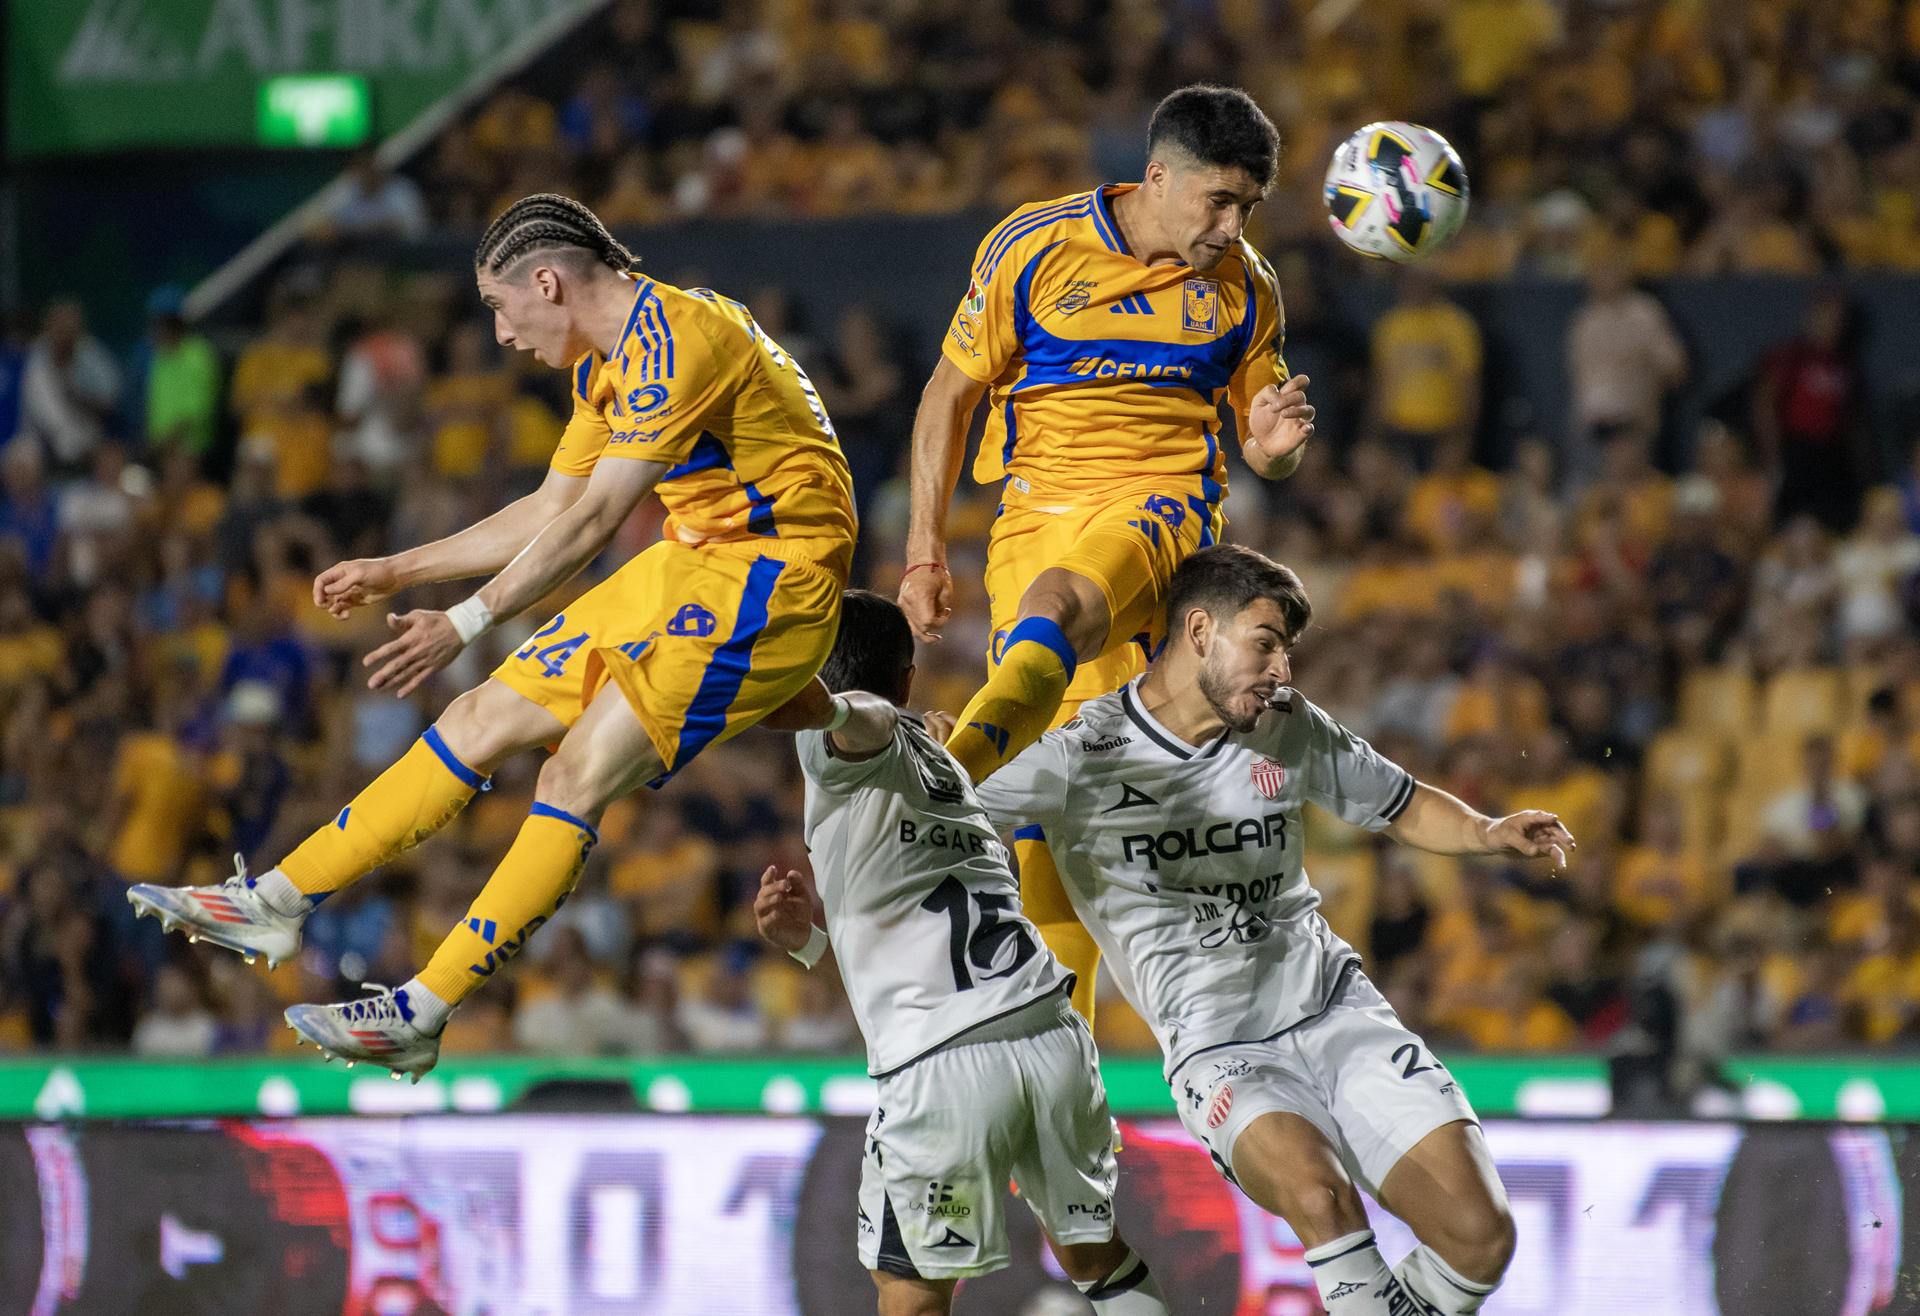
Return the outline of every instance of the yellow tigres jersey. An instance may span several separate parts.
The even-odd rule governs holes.
[[[1158,476],[1199,474],[1207,481],[1225,483],[1218,407],[1225,397],[1241,415],[1260,388],[1288,377],[1282,354],[1283,320],[1276,277],[1268,263],[1243,240],[1204,276],[1185,264],[1145,265],[1127,251],[1112,217],[1110,199],[1138,185],[1111,186],[1018,210],[989,234],[978,250],[970,285],[943,344],[944,355],[964,374],[991,387],[992,410],[973,474],[983,484],[1010,475],[1025,494],[1072,496],[1097,493]]]
[[[574,366],[574,412],[551,462],[563,474],[585,476],[602,457],[627,457],[670,465],[656,489],[669,514],[665,536],[689,544],[766,537],[787,540],[826,540],[817,557],[843,558],[856,529],[850,473],[817,392],[800,366],[757,326],[743,305],[705,289],[685,290],[637,277],[633,308],[611,358],[590,352]]]

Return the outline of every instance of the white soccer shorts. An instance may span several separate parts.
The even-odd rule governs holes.
[[[859,1256],[867,1269],[932,1279],[963,1278],[991,1273],[1010,1264],[1002,1208],[1010,1179],[1051,1238],[1062,1243],[1102,1242],[1112,1237],[1116,1126],[1109,1112],[1092,1037],[1063,994],[1054,994],[880,1079],[876,1107],[868,1123],[859,1199]]]
[[[1456,1081],[1419,1036],[1408,1029],[1357,964],[1347,970],[1326,1010],[1270,1040],[1211,1048],[1192,1057],[1172,1076],[1173,1092],[1184,1127],[1210,1151],[1217,1166],[1231,1178],[1233,1147],[1241,1131],[1262,1114],[1277,1111],[1303,1116],[1327,1137],[1355,1182],[1377,1198],[1380,1184],[1401,1157],[1430,1132],[1453,1121],[1477,1119]]]

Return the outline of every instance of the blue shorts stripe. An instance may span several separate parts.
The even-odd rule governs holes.
[[[1014,841],[1045,841],[1044,829],[1039,825],[1026,825],[1015,829],[1013,833]]]
[[[773,510],[774,500],[761,492],[752,482],[742,481],[742,487],[749,500],[751,510],[747,528],[750,534],[777,537],[778,533]]]
[[[530,807],[529,816],[551,818],[575,827],[586,833],[593,843],[597,844],[599,839],[597,828],[567,811],[536,801]]]
[[[1015,645],[1025,642],[1037,643],[1054,653],[1061,663],[1068,680],[1073,678],[1077,665],[1077,655],[1057,622],[1048,617],[1038,616],[1028,618],[1018,623],[1009,634],[1004,652],[1010,652]]]
[[[421,741],[429,747],[453,775],[464,784],[475,790],[486,789],[488,780],[462,762],[445,743],[436,727],[430,727],[421,735]]]
[[[749,571],[732,636],[711,656],[700,685],[683,718],[677,750],[666,776],[676,772],[710,744],[726,726],[728,711],[750,669],[753,646],[768,623],[770,599],[786,563],[778,558],[758,557]]]

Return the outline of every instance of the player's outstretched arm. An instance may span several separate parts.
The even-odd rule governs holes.
[[[469,643],[496,622],[519,614],[579,571],[604,549],[620,526],[669,468],[660,462],[620,458],[597,462],[583,494],[537,533],[531,542],[473,597],[447,611],[417,610],[387,620],[397,637],[362,660],[375,670],[368,687],[389,690],[404,698],[428,676],[448,664]]]
[[[780,949],[796,955],[807,950],[824,918],[823,906],[805,875],[796,870],[788,870],[783,877],[777,865],[770,865],[764,870],[754,904],[756,927],[763,939]]]
[[[965,454],[966,438],[971,419],[986,386],[967,375],[942,356],[922,393],[913,428],[910,486],[910,519],[906,545],[907,561],[898,600],[917,639],[935,643],[951,612],[951,578],[946,567],[946,527],[949,508]]]
[[[1387,832],[1403,844],[1430,852],[1453,855],[1506,853],[1524,858],[1551,858],[1557,868],[1565,868],[1568,853],[1576,849],[1574,839],[1554,814],[1527,809],[1498,819],[1479,813],[1451,794],[1423,783],[1416,783],[1414,797]]]
[[[588,478],[550,470],[539,488],[461,532],[389,557],[352,560],[336,564],[314,579],[313,602],[339,619],[346,619],[353,609],[379,601],[409,586],[497,573],[522,552],[538,533],[581,498],[589,483]]]
[[[1252,470],[1265,479],[1281,479],[1291,475],[1298,466],[1306,443],[1313,435],[1315,410],[1306,400],[1305,388],[1311,377],[1297,374],[1279,385],[1268,385],[1256,394],[1241,417],[1244,427],[1243,456]]]
[[[862,691],[848,691],[837,695],[829,693],[824,683],[816,676],[801,692],[762,721],[762,725],[779,731],[827,730],[835,755],[852,760],[869,758],[886,748],[892,741],[899,719],[899,708],[880,696]]]

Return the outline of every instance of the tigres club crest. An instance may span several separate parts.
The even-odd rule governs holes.
[[[1251,768],[1251,776],[1254,785],[1267,800],[1275,800],[1280,796],[1285,782],[1285,770],[1283,764],[1263,757],[1255,761]]]
[[[1210,333],[1217,332],[1219,284],[1212,279],[1190,279],[1183,283],[1183,326],[1186,330]]]

